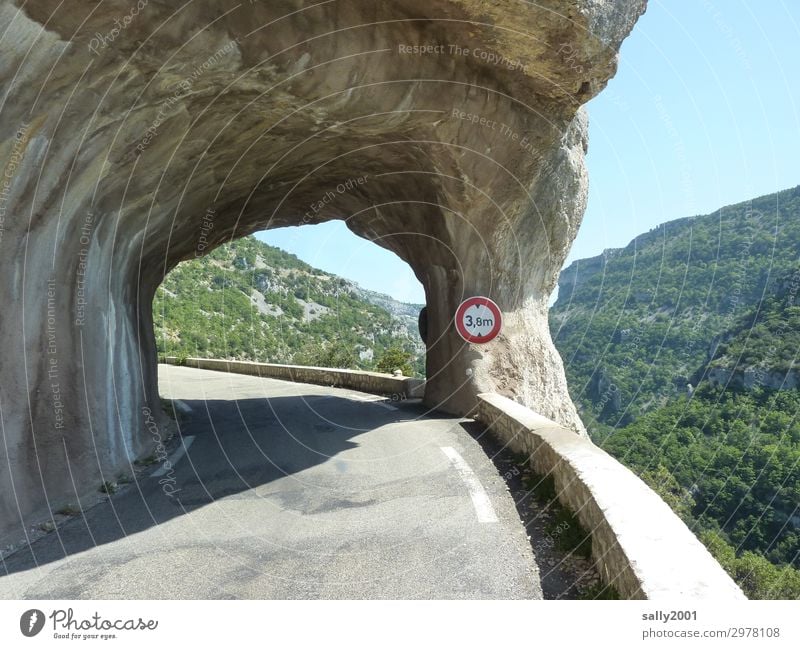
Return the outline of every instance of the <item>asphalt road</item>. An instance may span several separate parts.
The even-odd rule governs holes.
[[[0,563],[0,597],[30,599],[359,598],[542,598],[539,574],[514,503],[494,465],[456,418],[428,412],[417,402],[392,403],[359,392],[162,365],[160,379],[162,396],[181,400],[192,410],[179,428],[188,449],[170,473],[154,475],[165,467],[155,465],[125,489]]]

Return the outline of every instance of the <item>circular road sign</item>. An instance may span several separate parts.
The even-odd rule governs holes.
[[[502,326],[502,315],[498,306],[490,298],[478,296],[466,299],[459,306],[456,312],[455,321],[456,328],[460,336],[467,342],[479,344],[490,342],[499,334]]]

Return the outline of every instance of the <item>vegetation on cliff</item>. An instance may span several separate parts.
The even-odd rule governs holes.
[[[249,236],[219,247],[206,256],[179,264],[165,279],[157,291],[153,306],[155,332],[159,355],[189,356],[364,369],[374,369],[377,363],[404,353],[409,361],[400,369],[418,374],[424,373],[424,348],[417,331],[417,316],[420,306],[399,303],[386,296],[367,291],[347,280],[313,268],[294,256]]]
[[[625,248],[571,264],[561,275],[559,297],[551,312],[552,334],[565,363],[571,393],[595,441],[641,475],[673,508],[699,536],[751,597],[800,597],[800,393],[794,364],[800,344],[800,187],[722,209],[713,214],[669,222],[637,238]],[[294,256],[249,237],[218,248],[206,257],[178,265],[159,289],[153,307],[159,350],[162,354],[243,359],[424,374],[424,348],[415,330],[419,305],[405,305],[307,265]]]
[[[800,394],[794,365],[800,345],[800,191],[799,187],[718,210],[713,214],[672,221],[638,237],[623,249],[609,250],[599,257],[576,261],[561,274],[558,299],[551,310],[551,331],[564,361],[571,393],[594,440],[636,471],[684,518],[751,597],[800,597],[800,422]]]

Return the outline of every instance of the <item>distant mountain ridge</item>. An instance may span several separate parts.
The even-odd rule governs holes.
[[[593,439],[643,478],[685,520],[751,598],[800,598],[800,302],[800,186],[723,208],[711,214],[670,221],[633,239],[627,246],[574,262],[561,272],[558,297],[550,312],[551,333],[565,366],[570,393]]]
[[[583,408],[584,414],[611,424],[619,415],[625,422],[683,390],[690,377],[707,361],[708,350],[715,337],[730,329],[763,301],[800,266],[800,186],[720,209],[709,215],[684,218],[666,223],[633,239],[625,248],[609,249],[592,258],[577,260],[561,272],[558,297],[550,312],[551,328],[556,345],[564,360],[574,400]],[[614,402],[627,405],[627,413],[608,406],[612,402],[596,390],[603,376],[621,392]]]
[[[354,290],[365,300],[376,306],[381,307],[394,316],[412,317],[416,320],[420,311],[425,306],[422,304],[406,303],[397,300],[388,295],[363,288],[355,283],[351,283]]]
[[[800,301],[797,296],[800,285],[800,267],[787,277],[774,283],[774,288],[758,306],[752,308],[731,327],[714,338],[709,349],[708,362],[695,373],[693,380],[696,385],[705,379],[715,384],[749,390],[761,387],[780,390],[800,388]]]
[[[219,247],[204,257],[179,264],[165,279],[154,300],[154,323],[159,353],[163,354],[307,364],[329,363],[372,369],[374,363],[387,349],[395,347],[407,352],[417,374],[424,371],[424,346],[417,331],[417,317],[421,306],[402,303],[386,295],[364,289],[351,281],[312,267],[291,254],[249,236]]]

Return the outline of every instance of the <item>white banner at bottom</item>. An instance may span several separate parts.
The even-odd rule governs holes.
[[[657,646],[800,648],[800,602],[750,602],[728,603],[587,601],[583,602],[521,601],[223,601],[6,601],[0,602],[0,647],[52,646],[169,647],[201,646],[206,647],[262,646],[431,647],[498,647],[515,645],[529,647],[577,646],[581,643],[619,648]]]

